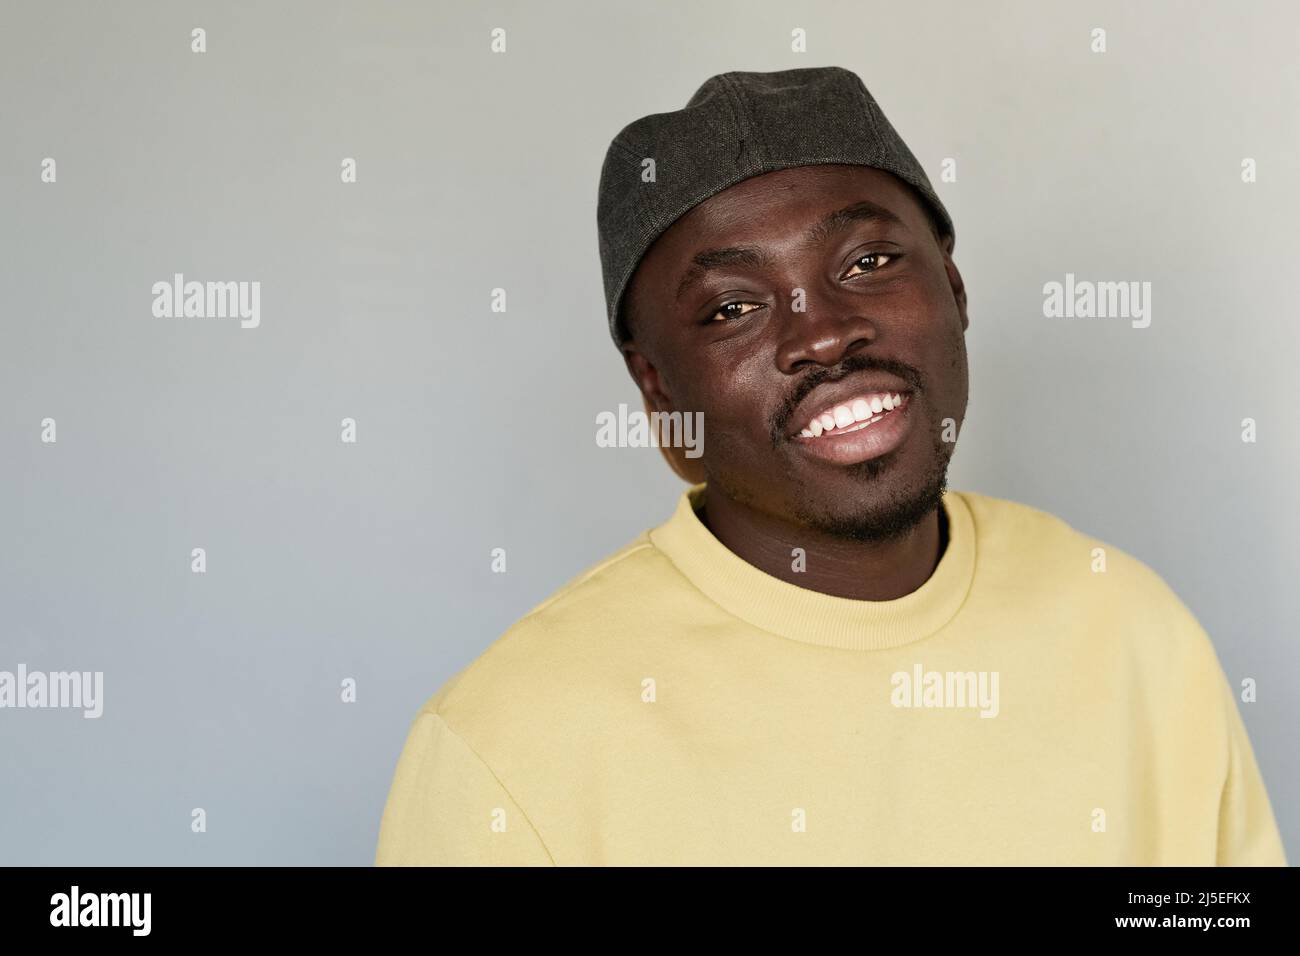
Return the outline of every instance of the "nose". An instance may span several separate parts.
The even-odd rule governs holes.
[[[873,344],[879,336],[878,324],[862,313],[860,302],[848,307],[829,301],[817,303],[806,301],[806,311],[795,311],[792,305],[785,309],[782,339],[776,355],[777,363],[782,371],[789,374],[809,365],[834,366],[848,356]]]

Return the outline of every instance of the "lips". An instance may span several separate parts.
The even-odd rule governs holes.
[[[884,378],[859,376],[819,387],[801,403],[792,419],[794,430],[787,437],[802,451],[810,456],[835,464],[854,464],[882,456],[898,448],[910,433],[912,421],[911,408],[913,398],[912,391],[898,382]]]

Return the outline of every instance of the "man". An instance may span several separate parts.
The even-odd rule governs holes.
[[[953,258],[954,226],[919,165],[852,72],[828,68],[716,75],[679,111],[641,118],[614,138],[601,175],[598,218],[611,332],[651,411],[704,414],[703,455],[667,450],[677,472],[693,483],[670,518],[536,607],[428,701],[412,724],[384,812],[376,861],[381,864],[959,864],[1242,865],[1286,863],[1271,809],[1233,694],[1206,634],[1161,579],[1137,560],[1025,505],[946,489],[946,470],[967,403],[966,292]]]

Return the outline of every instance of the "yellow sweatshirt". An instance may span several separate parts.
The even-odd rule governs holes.
[[[1286,865],[1280,835],[1234,696],[1206,633],[1161,578],[1140,562],[1031,507],[967,492],[945,494],[950,541],[933,575],[919,590],[893,601],[867,602],[830,596],[783,582],[742,561],[712,536],[694,513],[703,485],[685,491],[672,518],[580,576],[524,617],[428,700],[410,726],[383,815],[375,863],[383,865]]]

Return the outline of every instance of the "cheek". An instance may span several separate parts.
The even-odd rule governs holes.
[[[965,333],[961,325],[960,316],[954,304],[949,310],[944,339],[948,373],[953,379],[954,387],[959,389],[965,395],[967,377],[967,361]]]
[[[717,384],[718,393],[713,399],[717,429],[731,435],[731,444],[738,448],[742,445],[765,447],[770,445],[771,421],[784,396],[790,391],[790,384],[776,367],[771,355],[762,349],[728,361]]]
[[[722,421],[734,422],[747,404],[753,378],[752,369],[746,370],[745,363],[733,361],[727,356],[720,354],[716,356],[702,350],[690,354],[680,353],[672,355],[671,366],[674,370],[671,379],[665,374],[664,380],[677,409],[703,412]]]
[[[726,357],[720,363],[700,362],[698,354],[693,365],[678,372],[681,392],[674,392],[674,403],[679,410],[699,411],[704,413],[705,456],[714,467],[726,468],[726,462],[751,461],[770,446],[770,417],[775,395],[780,395],[780,389],[762,371],[772,362],[753,357]]]
[[[968,370],[965,340],[959,317],[954,311],[952,316],[945,316],[945,326],[935,331],[928,360],[928,369],[932,379],[928,384],[933,394],[935,413],[939,418],[951,418],[960,423],[964,418],[968,395]]]
[[[965,367],[965,340],[958,307],[946,280],[946,274],[940,270],[940,274],[932,277],[918,292],[917,298],[909,307],[910,314],[929,317],[923,325],[915,328],[915,345],[919,353],[926,356],[929,368],[950,375]]]

